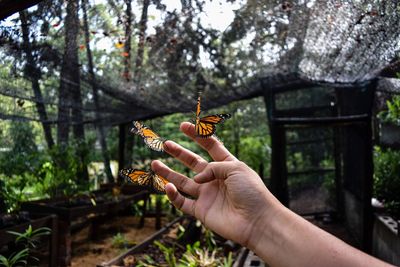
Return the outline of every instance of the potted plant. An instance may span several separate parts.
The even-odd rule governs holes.
[[[379,122],[379,143],[385,146],[395,147],[400,148],[400,96],[396,95],[390,100],[386,101],[387,110],[382,111],[378,114]]]
[[[374,153],[374,197],[383,203],[384,209],[375,214],[375,218],[373,234],[373,254],[383,259],[396,265],[400,265],[400,256],[397,251],[400,251],[400,238],[399,230],[400,208],[400,151],[396,151],[392,149],[385,149],[380,147],[376,147]]]

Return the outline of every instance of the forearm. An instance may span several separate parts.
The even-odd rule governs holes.
[[[389,265],[354,248],[335,237],[312,224],[284,207],[283,208],[279,202],[270,214],[259,220],[253,232],[253,236],[250,240],[248,247],[267,263],[271,266],[371,266],[389,266]]]

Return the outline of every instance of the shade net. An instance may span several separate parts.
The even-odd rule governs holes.
[[[2,66],[0,74],[0,90],[1,98],[0,119],[25,121],[30,120],[51,123],[68,122],[72,124],[100,123],[104,125],[115,125],[133,120],[146,119],[173,113],[194,111],[198,90],[202,91],[204,109],[217,107],[233,101],[262,95],[266,90],[296,82],[321,82],[333,84],[361,83],[378,77],[383,71],[392,77],[398,67],[400,7],[398,1],[215,1],[147,1],[97,0],[93,1],[42,1],[37,5],[0,21],[0,61]],[[46,118],[39,116],[37,103],[44,104],[47,114]],[[71,114],[80,114],[78,119],[70,118]],[[0,5],[10,5],[8,1],[0,1]],[[68,6],[70,2],[75,3],[75,7]],[[75,23],[71,17],[76,12]],[[5,104],[14,101],[14,106]]]

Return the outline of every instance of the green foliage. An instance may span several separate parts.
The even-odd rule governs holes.
[[[124,235],[119,232],[113,236],[112,241],[112,246],[115,248],[121,249],[125,249],[133,245]]]
[[[144,255],[144,259],[143,260],[139,260],[136,266],[139,267],[152,267],[156,266],[156,264],[155,260],[148,255]],[[175,266],[170,266],[173,267]]]
[[[142,214],[142,208],[144,204],[144,201],[143,200],[139,200],[139,201],[132,203],[131,207],[132,213],[135,216],[140,216],[138,217],[142,216],[143,212]]]
[[[34,230],[30,224],[26,231],[21,233],[13,231],[6,231],[10,234],[16,236],[15,243],[17,244],[21,244],[23,248],[20,251],[12,253],[8,258],[3,255],[0,255],[0,266],[9,267],[24,266],[28,266],[28,259],[32,258],[31,259],[36,262],[40,260],[30,255],[31,251],[36,248],[39,241],[38,238],[45,235],[49,235],[51,232],[51,228],[44,227],[38,228]]]
[[[78,144],[63,148],[55,146],[50,150],[36,151],[38,150],[23,150],[18,148],[2,155],[1,162],[3,173],[0,173],[0,193],[5,202],[9,212],[16,211],[20,208],[20,203],[26,201],[37,198],[52,197],[63,195],[66,196],[71,196],[81,192],[85,192],[89,190],[89,184],[83,182],[78,179],[80,172],[84,165],[80,159],[76,157]],[[13,168],[13,163],[20,167]]]
[[[20,210],[20,206],[22,202],[29,199],[28,190],[28,185],[33,179],[30,174],[26,173],[22,175],[17,175],[7,176],[3,174],[0,174],[0,195],[2,199],[3,199],[5,203],[7,208],[7,212],[15,212]]]
[[[27,260],[29,253],[29,249],[27,248],[24,249],[18,252],[11,254],[8,258],[4,257],[6,256],[0,255],[0,266],[9,267],[26,266],[27,264]]]
[[[13,122],[10,126],[6,134],[10,137],[8,144],[10,150],[0,154],[0,168],[4,174],[9,175],[15,174],[20,175],[26,172],[31,172],[35,170],[40,163],[41,157],[39,153],[38,154],[38,149],[35,143],[35,134],[32,127],[32,123]]]
[[[74,146],[64,147],[54,146],[49,152],[50,157],[48,161],[44,161],[37,173],[38,177],[37,191],[41,194],[51,197],[63,195],[66,196],[70,196],[88,190],[88,185],[81,183],[78,179],[79,172],[82,163],[76,156],[76,150]]]
[[[200,242],[196,242],[192,245],[187,245],[187,248],[181,259],[179,261],[179,266],[200,267],[209,267],[228,266],[232,266],[228,264],[232,264],[232,255],[230,254],[227,258],[223,257],[222,259],[216,256],[218,250],[217,248],[210,250],[207,248],[205,249],[200,247]]]
[[[204,114],[227,113],[231,113],[232,117],[226,121],[222,125],[218,125],[216,135],[233,154],[252,168],[257,171],[262,170],[263,172],[260,176],[265,177],[269,175],[270,155],[270,139],[266,113],[264,102],[262,98],[254,98],[254,99],[236,102],[220,108],[208,111]]]
[[[176,265],[177,263],[176,258],[174,253],[175,251],[174,247],[170,247],[166,246],[160,242],[158,241],[154,241],[154,244],[161,250],[164,255],[166,261],[168,265],[168,266],[173,267],[178,266]]]
[[[391,100],[387,100],[386,102],[387,106],[387,110],[381,111],[378,115],[379,118],[386,122],[389,122],[400,126],[400,96],[396,94]]]
[[[51,229],[47,227],[41,227],[34,230],[33,229],[31,225],[29,225],[29,227],[24,231],[26,232],[21,233],[13,231],[8,231],[9,234],[16,236],[15,242],[18,243],[22,243],[25,247],[30,249],[35,248],[36,248],[39,236],[50,235],[51,233]]]
[[[206,246],[208,250],[212,250],[217,248],[217,244],[215,239],[215,235],[214,232],[213,232],[207,228],[202,224],[202,234],[204,235],[205,243]]]
[[[374,154],[374,196],[383,202],[386,208],[395,216],[400,217],[400,151],[394,151],[390,149],[385,150],[379,147],[375,147]]]

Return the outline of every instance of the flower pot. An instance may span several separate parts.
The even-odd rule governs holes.
[[[373,241],[372,254],[377,257],[394,265],[399,266],[400,264],[400,244],[399,225],[399,221],[397,221],[391,217],[386,215],[376,215],[375,216],[373,232]]]
[[[400,148],[400,126],[390,123],[382,122],[380,123],[379,138],[379,142],[381,145],[390,147],[395,148]]]

